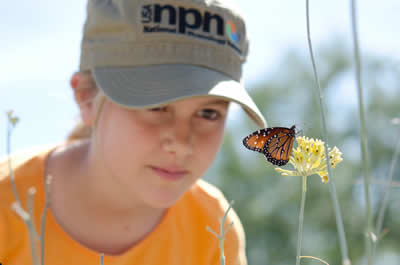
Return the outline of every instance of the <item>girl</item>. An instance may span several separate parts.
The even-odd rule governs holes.
[[[11,158],[18,195],[25,209],[30,186],[36,189],[33,218],[36,231],[40,231],[41,215],[45,209],[45,183],[47,176],[51,176],[49,199],[44,238],[44,264],[99,264],[100,255],[104,253],[104,264],[123,264],[168,265],[219,264],[218,240],[206,230],[206,225],[219,232],[219,219],[228,208],[227,201],[217,188],[200,179],[212,163],[221,144],[229,102],[238,102],[260,127],[267,127],[264,118],[241,84],[241,67],[247,55],[248,43],[243,19],[229,1],[183,0],[119,0],[109,1],[89,0],[82,42],[80,70],[71,77],[71,85],[83,120],[66,142],[34,154],[17,155]],[[19,264],[33,264],[28,237],[28,231],[22,219],[10,206],[17,198],[11,188],[8,165],[6,161],[0,163],[0,262],[8,265]],[[225,246],[226,265],[246,265],[244,230],[236,214],[231,211],[226,224],[233,222],[233,226],[226,235]]]

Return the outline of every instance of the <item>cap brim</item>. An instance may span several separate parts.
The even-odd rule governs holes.
[[[225,98],[225,99],[239,103],[255,122],[261,127],[268,127],[265,119],[257,107],[240,82],[236,81],[224,74],[204,67],[180,64],[166,64],[137,67],[132,68],[126,67],[97,67],[93,69],[93,75],[97,85],[112,102],[130,108],[141,108],[152,107],[185,98],[208,95]]]

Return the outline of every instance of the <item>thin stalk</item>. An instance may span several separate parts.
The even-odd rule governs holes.
[[[100,258],[100,265],[104,265],[104,253],[101,253]]]
[[[300,263],[301,256],[302,242],[303,229],[304,219],[304,212],[306,196],[307,187],[306,189],[307,176],[302,176],[302,189],[301,204],[299,216],[298,233],[297,243],[296,260],[296,265],[299,265]]]
[[[363,168],[364,184],[366,207],[366,217],[367,221],[366,228],[366,248],[368,264],[372,264],[372,243],[371,236],[373,233],[373,218],[371,209],[370,196],[370,184],[371,180],[369,166],[367,148],[367,134],[365,118],[364,109],[361,72],[361,59],[359,50],[359,46],[357,25],[356,2],[355,0],[351,0],[351,12],[352,30],[354,55],[356,70],[356,77],[358,94],[359,106],[360,126],[361,146],[362,162]]]
[[[224,246],[225,234],[230,227],[231,227],[233,223],[230,223],[227,228],[225,228],[225,224],[227,216],[229,211],[232,207],[233,201],[229,204],[229,206],[224,215],[221,222],[220,223],[220,231],[221,231],[219,243],[220,255],[220,259],[221,265],[225,265],[225,261]]]
[[[222,219],[220,219],[220,234],[218,234],[212,230],[208,225],[206,228],[209,232],[210,232],[215,236],[216,236],[219,241],[220,259],[220,263],[221,265],[225,265],[224,243],[226,232],[232,227],[233,223],[232,221],[225,229],[225,224],[228,213],[230,209],[231,209],[234,202],[232,201],[231,201],[228,208],[225,213]]]
[[[36,192],[36,189],[33,187],[32,187],[28,189],[28,195],[27,206],[27,210],[30,217],[31,215],[31,220],[34,228],[35,226],[36,228],[35,224],[34,217],[33,219],[34,213],[34,202],[32,198],[31,200],[31,195],[33,199]],[[34,230],[35,239],[40,239],[38,233],[37,235],[36,230]]]
[[[39,265],[37,253],[36,242],[35,243],[36,235],[37,235],[35,229],[33,222],[33,215],[29,214],[28,213],[28,218],[24,220],[28,228],[29,234],[29,239],[31,247],[32,258],[34,265]],[[35,193],[30,191],[28,199],[30,205],[34,205],[33,204]]]
[[[11,159],[11,136],[12,130],[18,121],[18,118],[13,116],[12,110],[7,113],[7,145],[8,165],[11,185],[16,201],[11,205],[11,209],[13,209],[23,220],[27,226],[29,234],[28,238],[30,243],[33,263],[35,265],[39,265],[36,244],[35,240],[38,238],[33,221],[34,220],[33,213],[34,203],[35,189],[31,187],[28,191],[28,199],[27,203],[28,213],[22,207],[21,201],[17,191]]]
[[[50,175],[46,177],[45,190],[45,202],[44,209],[42,213],[41,220],[40,242],[41,256],[41,265],[44,265],[45,255],[45,245],[44,243],[45,235],[46,217],[49,204],[49,200],[50,184],[52,179]]]
[[[306,0],[306,7],[307,33],[308,45],[312,64],[313,72],[316,84],[316,91],[318,95],[319,101],[321,122],[322,132],[322,137],[325,144],[325,156],[326,158],[328,175],[330,180],[329,183],[329,187],[330,193],[334,208],[337,227],[340,245],[341,254],[342,258],[342,263],[347,265],[351,264],[350,260],[348,256],[348,249],[347,244],[342,217],[339,204],[337,197],[336,189],[330,163],[328,144],[327,129],[325,115],[325,111],[323,99],[323,95],[319,79],[312,46],[310,30],[309,0]]]
[[[325,265],[330,265],[328,263],[321,259],[311,256],[300,256],[300,258],[307,258],[316,260],[321,262],[322,263],[327,264]]]
[[[14,178],[14,173],[12,169],[11,154],[11,139],[12,125],[8,117],[7,120],[7,147],[8,165],[10,177],[10,181],[13,193],[16,200],[20,205],[22,205],[17,190]]]
[[[220,257],[220,263],[221,265],[225,265],[225,261],[224,246],[224,239],[222,239],[219,241]]]
[[[400,151],[400,130],[399,128],[399,133],[397,139],[395,150],[393,154],[390,168],[388,177],[385,188],[383,201],[382,202],[378,216],[376,228],[376,235],[378,240],[377,240],[373,246],[372,254],[373,256],[376,250],[377,246],[377,245],[380,240],[381,236],[384,217],[386,208],[387,208],[390,196],[393,180],[394,171]]]

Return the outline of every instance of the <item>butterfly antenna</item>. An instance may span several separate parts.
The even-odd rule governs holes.
[[[296,132],[296,136],[299,135],[303,135],[303,130],[300,130]]]

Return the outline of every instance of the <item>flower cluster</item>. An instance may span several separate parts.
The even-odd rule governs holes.
[[[17,122],[18,124],[19,118],[16,116],[15,116],[13,111],[11,110],[9,111],[7,111],[6,114],[9,121],[12,126],[16,126]]]
[[[293,149],[289,162],[294,168],[294,170],[287,170],[279,168],[274,169],[279,172],[284,176],[309,176],[314,174],[318,174],[320,176],[323,183],[327,183],[329,180],[325,155],[325,151],[324,142],[318,139],[314,140],[315,139],[302,136],[303,137],[296,137],[296,141],[298,142],[298,147]],[[336,146],[332,149],[328,148],[329,154],[330,167],[334,168],[343,160],[341,156],[342,154]]]

